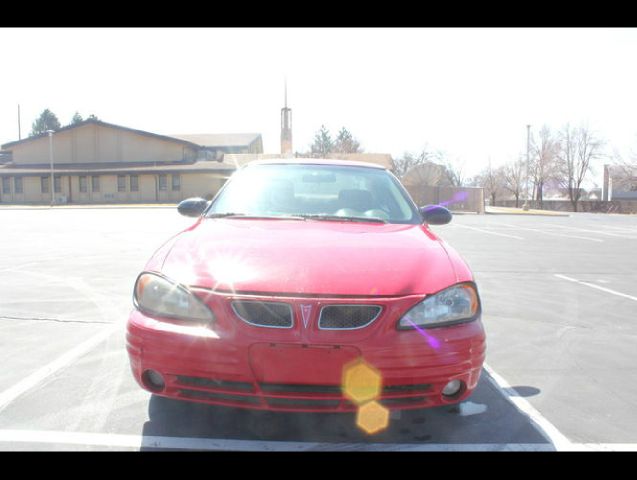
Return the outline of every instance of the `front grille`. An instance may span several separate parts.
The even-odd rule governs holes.
[[[197,377],[194,377],[178,375],[176,378],[178,383],[185,386],[193,386],[195,387],[222,390],[253,391],[254,388],[252,383],[221,380]]]
[[[269,406],[276,407],[280,407],[290,409],[316,408],[321,409],[333,409],[339,407],[340,403],[340,400],[332,399],[329,400],[315,399],[283,398],[271,397],[266,399]]]
[[[432,388],[432,384],[406,384],[402,385],[394,385],[386,386],[382,389],[384,394],[401,394],[418,393],[429,392]]]
[[[379,316],[382,309],[380,306],[372,305],[331,305],[329,306],[324,306],[321,310],[319,321],[319,328],[325,330],[350,330],[363,328],[369,325]]]
[[[259,386],[263,392],[270,393],[285,393],[289,394],[293,393],[298,394],[340,394],[342,390],[341,386],[337,385],[320,385],[298,384],[282,384],[260,383]]]
[[[383,399],[379,402],[384,406],[391,407],[406,406],[418,404],[424,404],[428,403],[427,397],[423,396],[416,397],[392,398]]]
[[[232,308],[235,313],[240,319],[249,324],[256,326],[274,328],[291,328],[293,324],[292,310],[290,305],[285,303],[275,302],[247,301],[232,301]]]
[[[232,402],[244,404],[259,405],[260,401],[257,397],[249,396],[243,396],[220,393],[212,392],[200,391],[185,389],[178,389],[180,396],[188,398],[213,401]]]

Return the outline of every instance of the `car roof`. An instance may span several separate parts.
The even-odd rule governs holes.
[[[331,159],[313,158],[283,158],[281,159],[267,159],[251,161],[245,165],[246,167],[252,165],[269,165],[273,164],[290,165],[320,165],[343,166],[347,166],[371,168],[385,170],[386,168],[377,164],[352,160]]]

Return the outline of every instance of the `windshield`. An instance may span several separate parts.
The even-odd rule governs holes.
[[[421,223],[420,215],[408,196],[393,176],[383,169],[353,166],[319,165],[262,164],[249,166],[238,172],[219,194],[206,215],[215,216],[231,214],[254,216],[297,216],[332,219],[362,219],[379,220],[390,223]]]

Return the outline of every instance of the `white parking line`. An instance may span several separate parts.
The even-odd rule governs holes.
[[[458,227],[465,228],[493,235],[516,239],[520,240],[524,240],[524,238],[522,237],[506,234],[484,230],[479,228],[467,226],[465,225],[455,224],[454,226]]]
[[[108,337],[120,326],[118,325],[113,325],[90,338],[50,363],[41,368],[10,388],[0,393],[0,412],[18,397],[34,387],[48,377],[72,363],[75,360],[89,351]]]
[[[606,227],[602,227],[597,230],[589,229],[553,224],[541,224],[545,226],[558,227],[563,229],[567,229],[592,233],[608,236],[621,238],[628,239],[637,240],[637,236],[629,236],[616,233],[607,232],[600,229]]]
[[[508,224],[504,223],[499,223],[498,221],[498,225],[506,226],[517,229],[535,232],[551,236],[557,236],[562,237],[579,239],[591,241],[603,244],[604,240],[595,238],[579,236],[575,235],[564,234],[552,232],[547,232],[543,230],[525,227],[521,227],[517,225]]]
[[[576,283],[608,293],[625,298],[635,301],[637,301],[637,297],[626,294],[594,284],[587,282],[581,281],[574,278],[559,274],[554,274],[555,277],[570,281]]]
[[[504,396],[504,397],[530,419],[537,427],[541,434],[554,446],[557,451],[569,451],[574,449],[574,445],[551,423],[544,417],[525,399],[518,394],[508,383],[508,382],[485,363],[483,367],[489,375],[489,379],[492,383]]]

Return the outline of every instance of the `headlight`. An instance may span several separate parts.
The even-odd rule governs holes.
[[[478,294],[474,285],[470,283],[464,283],[453,286],[427,298],[410,309],[400,320],[398,324],[398,329],[406,329],[434,327],[474,320],[480,312],[480,304]]]
[[[175,318],[203,323],[210,323],[215,319],[212,312],[204,303],[185,287],[156,274],[150,273],[142,273],[137,279],[134,290],[134,302],[136,307],[142,311],[154,315]]]

